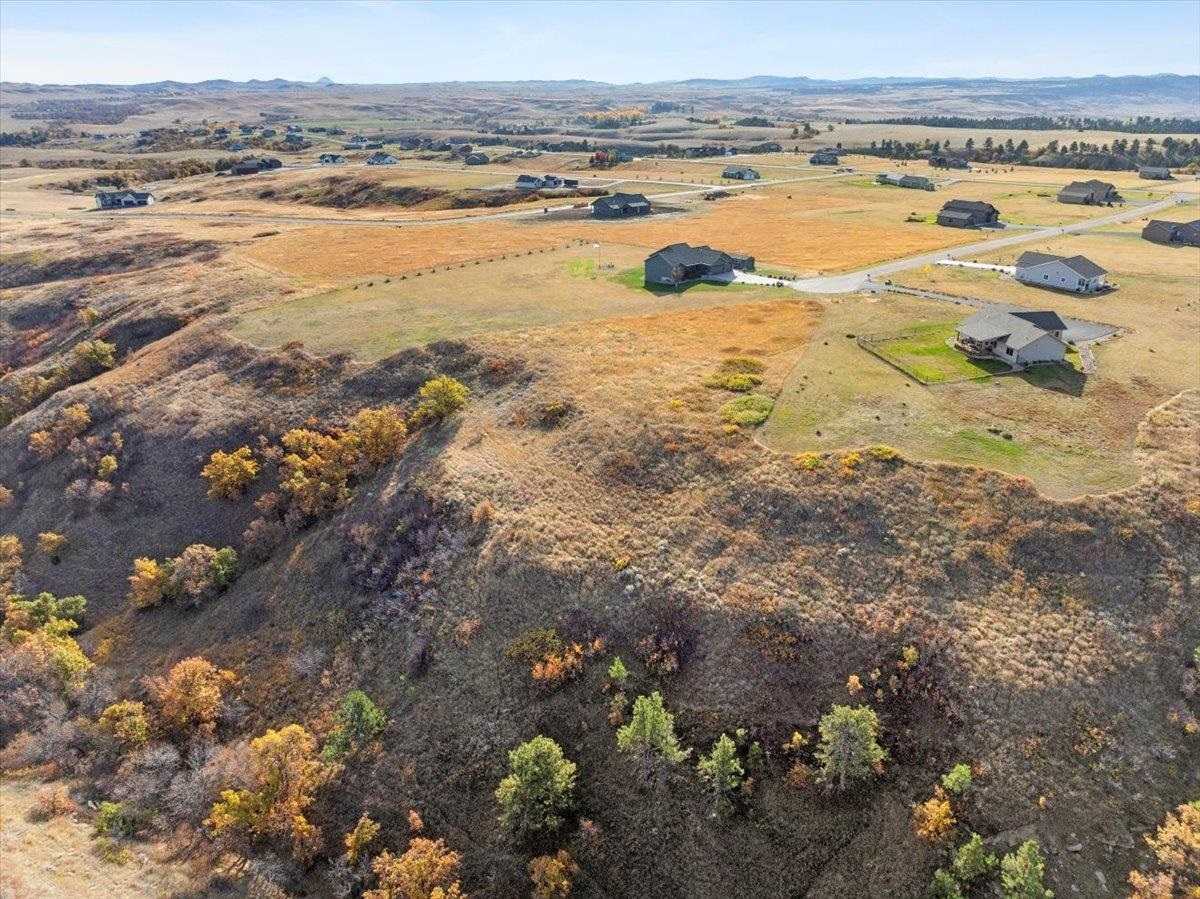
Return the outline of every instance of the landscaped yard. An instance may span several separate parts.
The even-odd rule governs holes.
[[[920,381],[930,383],[986,378],[993,374],[1010,371],[1012,367],[999,360],[972,359],[947,343],[954,338],[956,321],[924,325],[896,337],[884,337],[870,342],[872,349]]]

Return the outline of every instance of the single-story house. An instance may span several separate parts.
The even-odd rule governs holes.
[[[999,212],[993,205],[984,202],[961,200],[955,200],[947,201],[937,215],[937,224],[942,226],[968,228],[998,222]]]
[[[364,142],[350,141],[342,144],[342,150],[361,150],[366,149],[366,143]]]
[[[363,146],[364,149],[369,150],[380,150],[384,147],[382,142],[366,142]]]
[[[562,181],[562,187],[570,189],[579,188],[579,179],[564,178]]]
[[[1093,293],[1107,287],[1104,278],[1108,271],[1081,255],[1070,257],[1028,251],[1021,254],[1016,262],[1014,276],[1017,281],[1026,284],[1080,293]]]
[[[1200,247],[1200,219],[1194,221],[1181,223],[1159,220],[1151,220],[1142,231],[1142,238],[1149,241],[1165,245],[1179,245]]]
[[[723,170],[722,177],[730,179],[743,180],[758,180],[760,176],[759,172],[751,167],[743,166],[728,166]]]
[[[213,136],[220,138],[228,137],[230,133],[229,129],[224,127],[219,127],[213,131]]]
[[[1139,166],[1139,177],[1143,179],[1152,180],[1173,180],[1173,177],[1168,167],[1149,166]]]
[[[837,165],[839,161],[837,151],[826,149],[816,151],[816,152],[810,156],[809,163],[812,165]]]
[[[515,185],[517,189],[530,190],[536,190],[541,188],[546,185],[544,179],[536,175],[524,174],[519,174],[516,179]]]
[[[393,155],[380,152],[374,154],[366,160],[366,165],[395,165],[398,161]]]
[[[269,128],[264,128],[261,132],[261,137],[265,139],[273,138],[277,136],[277,130]]]
[[[104,209],[137,207],[150,205],[154,203],[155,199],[152,193],[148,191],[127,191],[99,191],[95,196],[97,208]]]
[[[617,193],[610,196],[597,198],[591,205],[594,217],[601,218],[617,218],[649,214],[652,210],[651,202],[642,194]]]
[[[318,163],[322,165],[337,164],[341,164],[345,162],[345,158],[338,154],[326,152],[328,153],[323,153],[318,156]]]
[[[302,130],[300,126],[293,124],[289,124],[285,126],[285,131],[291,133],[298,133]]]
[[[1095,179],[1087,181],[1078,181],[1070,183],[1057,193],[1057,200],[1061,203],[1089,205],[1097,205],[1119,199],[1117,189],[1113,184]]]
[[[941,168],[964,169],[969,169],[970,165],[968,160],[959,157],[941,154],[936,154],[929,157],[929,164],[934,167]]]
[[[751,271],[754,267],[754,258],[744,254],[734,254],[716,250],[708,246],[693,247],[685,243],[678,243],[660,249],[647,258],[644,265],[644,280],[647,285],[672,286],[705,279],[739,270]]]
[[[230,144],[227,149],[232,152],[241,152],[246,151],[247,147],[243,142],[238,141]]]
[[[548,174],[543,177],[543,186],[548,189],[557,189],[563,187],[563,179],[558,176],[552,174]]]
[[[997,358],[1018,367],[1039,363],[1065,361],[1067,345],[1063,338],[1067,326],[1058,315],[1051,311],[1010,312],[997,310],[988,310],[969,316],[956,329],[955,347],[970,356],[978,358]]]
[[[906,188],[933,191],[935,186],[931,179],[921,176],[902,174],[884,173],[876,176],[876,183],[884,184]]]
[[[300,144],[304,143],[304,139],[301,134],[293,133],[289,133],[284,136],[285,142],[291,144]]]
[[[239,126],[240,133],[244,135],[248,135],[253,134],[254,130],[254,126],[244,124]]]
[[[464,162],[467,165],[485,165],[489,163],[489,158],[485,153],[473,152],[465,157]]]
[[[234,165],[230,168],[230,174],[237,175],[242,175],[255,174],[263,171],[280,168],[282,164],[279,159],[271,158],[254,159],[244,160]]]

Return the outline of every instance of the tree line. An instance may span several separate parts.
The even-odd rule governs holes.
[[[1043,116],[1024,116],[1012,118],[996,117],[975,118],[971,117],[934,115],[930,116],[911,116],[866,120],[848,119],[845,124],[870,124],[913,125],[931,127],[1027,130],[1048,130],[1067,129],[1079,131],[1111,131],[1129,133],[1200,133],[1200,119],[1181,117],[1160,117],[1142,116],[1127,118]]]

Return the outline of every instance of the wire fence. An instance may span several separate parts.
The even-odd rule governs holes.
[[[1009,371],[1009,367],[997,362],[995,371],[990,371],[981,366],[979,373],[959,373],[941,372],[928,368],[917,369],[908,358],[889,350],[889,344],[920,338],[936,339],[938,332],[925,328],[913,328],[898,331],[870,333],[855,336],[858,346],[923,386],[929,386],[986,379]]]

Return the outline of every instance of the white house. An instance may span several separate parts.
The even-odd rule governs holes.
[[[99,191],[95,196],[97,209],[127,208],[152,205],[156,200],[150,191],[126,191]]]
[[[366,165],[395,165],[398,161],[395,157],[389,154],[381,153],[376,153],[366,160]]]
[[[1014,276],[1020,283],[1079,293],[1094,293],[1107,287],[1104,278],[1107,271],[1081,255],[1066,257],[1029,251],[1022,254],[1016,262]]]
[[[1016,368],[1038,363],[1064,362],[1067,346],[1063,336],[1067,326],[1058,315],[1051,311],[1008,312],[990,309],[970,316],[959,325],[956,332],[955,347],[971,357],[1001,359]]]
[[[758,180],[760,176],[758,171],[748,166],[731,166],[726,167],[723,172],[722,177],[729,179],[744,180]]]

